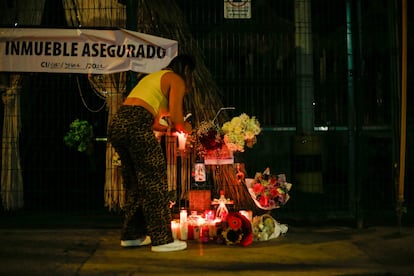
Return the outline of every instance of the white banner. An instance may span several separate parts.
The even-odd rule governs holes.
[[[78,29],[55,29],[33,28],[0,28],[0,71],[15,72],[37,72],[105,74],[131,70],[136,72],[149,73],[165,67],[178,52],[178,45],[177,41],[122,29],[112,30]]]

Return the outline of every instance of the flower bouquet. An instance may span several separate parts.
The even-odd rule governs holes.
[[[234,160],[232,152],[228,148],[225,143],[224,138],[224,134],[220,127],[212,121],[208,122],[202,122],[197,130],[198,145],[196,148],[197,154],[203,158],[206,165],[214,165],[233,164]]]
[[[215,120],[207,122],[201,122],[196,132],[196,152],[206,160],[206,164],[210,164],[208,160],[222,160],[215,164],[233,164],[233,152],[239,151],[243,153],[245,146],[252,147],[256,142],[256,137],[261,131],[260,125],[258,121],[254,116],[250,118],[247,114],[243,113],[242,114],[233,118],[229,121],[224,123],[221,127],[215,123]]]
[[[252,147],[256,142],[256,137],[261,131],[260,124],[254,116],[250,118],[247,114],[243,113],[241,115],[233,118],[229,121],[224,123],[222,127],[222,130],[224,134],[224,141],[227,146],[231,151],[236,152],[234,151],[244,152],[244,146]]]
[[[255,117],[250,117],[244,113],[239,116],[233,118],[221,126],[215,122],[221,110],[233,108],[221,108],[212,121],[201,122],[193,134],[192,137],[194,151],[203,161],[205,165],[216,165],[215,169],[212,174],[215,188],[217,191],[224,190],[226,194],[231,195],[236,205],[240,205],[246,203],[250,206],[243,206],[246,208],[255,207],[255,203],[251,200],[251,196],[245,187],[243,182],[237,180],[234,171],[234,160],[233,153],[236,151],[244,151],[245,147],[252,147],[256,141],[256,137],[261,131],[260,125],[258,121]]]
[[[268,168],[262,173],[257,172],[254,179],[246,178],[246,185],[248,189],[250,194],[256,205],[258,207],[265,210],[271,210],[275,208],[278,208],[286,204],[290,197],[288,193],[293,185],[287,182],[285,174],[271,175],[270,173],[270,169]]]
[[[200,150],[201,153],[205,153],[202,151],[206,151],[220,149],[224,144],[224,135],[220,127],[213,122],[214,121],[210,121],[208,122],[205,121],[201,122],[197,130],[197,136],[201,147]]]
[[[237,212],[233,212],[227,214],[226,218],[221,222],[221,225],[218,231],[218,241],[221,241],[227,245],[236,245],[247,246],[251,244],[253,240],[252,226],[249,220],[243,215]]]
[[[254,217],[252,222],[253,234],[253,241],[265,241],[279,237],[281,234],[285,234],[288,229],[287,225],[278,223],[273,217],[267,214],[262,215]]]

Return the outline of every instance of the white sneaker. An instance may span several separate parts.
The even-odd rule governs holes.
[[[151,250],[154,252],[165,252],[178,251],[183,250],[187,248],[187,243],[183,241],[178,240],[174,240],[174,242],[166,244],[156,246],[152,246]]]
[[[121,246],[124,247],[132,247],[143,246],[151,244],[151,240],[150,236],[145,236],[145,238],[143,238],[132,240],[121,240]]]

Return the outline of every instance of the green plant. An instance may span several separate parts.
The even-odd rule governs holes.
[[[89,121],[76,119],[69,125],[69,130],[65,136],[64,139],[65,144],[70,147],[76,149],[80,152],[88,152],[91,150],[93,138],[93,128]]]

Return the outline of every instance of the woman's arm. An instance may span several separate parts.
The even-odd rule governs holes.
[[[189,133],[193,130],[190,123],[184,121],[183,106],[183,99],[186,92],[186,86],[184,80],[178,75],[172,72],[169,72],[164,75],[162,79],[162,86],[163,92],[166,91],[169,101],[169,118],[172,123],[174,128],[178,131]]]

